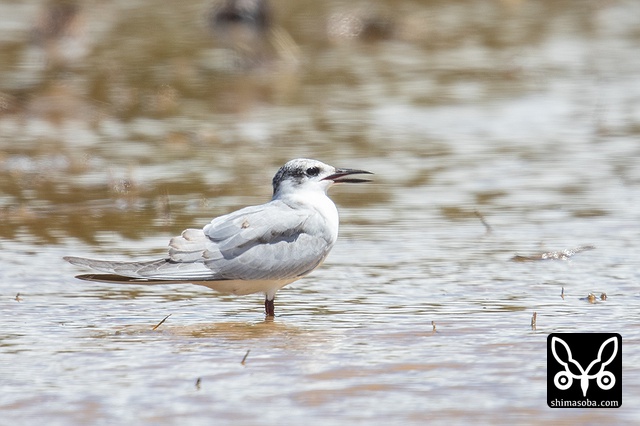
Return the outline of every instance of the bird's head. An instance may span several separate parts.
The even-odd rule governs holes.
[[[273,179],[273,184],[274,196],[291,191],[306,190],[321,190],[325,192],[335,183],[355,183],[370,182],[367,179],[348,177],[357,174],[373,174],[367,171],[354,169],[336,168],[316,160],[310,159],[295,159],[289,161],[279,169]]]

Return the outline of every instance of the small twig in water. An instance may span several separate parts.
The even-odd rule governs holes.
[[[488,233],[489,235],[492,231],[492,228],[485,219],[483,215],[477,210],[474,210],[474,214],[478,217],[481,222],[485,227],[487,235]]]
[[[531,319],[531,326],[532,330],[536,330],[537,312],[534,312]]]
[[[564,287],[562,287],[561,293],[561,297],[564,301],[565,296]]]
[[[243,358],[241,362],[242,365],[245,365],[245,362],[250,352],[250,350],[247,350],[247,351]]]
[[[172,314],[169,314],[164,318],[155,326],[151,329],[154,331],[168,319]]]

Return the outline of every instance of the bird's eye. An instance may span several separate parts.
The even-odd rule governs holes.
[[[318,167],[311,167],[306,170],[306,174],[309,176],[316,176],[319,174],[320,170]]]

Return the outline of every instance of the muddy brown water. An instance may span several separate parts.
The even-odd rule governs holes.
[[[376,2],[371,6],[338,2],[273,2],[273,26],[265,36],[243,35],[254,49],[232,44],[207,24],[210,2],[184,2],[174,5],[91,1],[56,12],[33,1],[0,3],[0,414],[2,424],[389,424],[536,424],[637,424],[640,395],[640,166],[640,8],[634,2]],[[375,183],[331,188],[342,217],[340,239],[324,265],[308,277],[284,288],[276,297],[276,320],[264,321],[261,295],[231,297],[194,286],[131,287],[80,282],[73,275],[85,272],[61,261],[64,255],[149,258],[163,255],[170,237],[244,205],[262,203],[270,197],[270,178],[285,160],[302,156],[375,172]],[[549,409],[546,404],[546,339],[551,332],[617,332],[623,337],[623,404],[617,409]],[[52,15],[63,24],[46,24]]]

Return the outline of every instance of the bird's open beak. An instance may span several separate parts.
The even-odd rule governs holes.
[[[371,182],[367,179],[355,178],[344,178],[347,176],[357,174],[374,174],[371,172],[362,170],[350,169],[336,169],[334,174],[333,174],[322,179],[325,180],[332,180],[336,183],[356,183]]]

